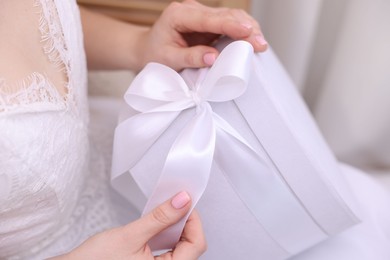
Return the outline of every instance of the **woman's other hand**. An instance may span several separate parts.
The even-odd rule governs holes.
[[[191,207],[191,200],[189,196],[186,192],[181,192],[158,207],[148,214],[139,219],[124,226],[109,230],[96,235],[87,240],[80,246],[68,254],[57,258],[72,259],[156,259],[188,260],[197,259],[206,251],[206,244],[199,216],[195,211],[190,216],[186,224],[180,240],[173,250],[158,256],[154,257],[150,248],[147,243],[154,236],[166,228],[174,224],[184,217]]]

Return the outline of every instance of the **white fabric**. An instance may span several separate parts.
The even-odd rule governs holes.
[[[357,260],[368,260],[372,259],[381,260],[385,260],[390,259],[390,221],[390,193],[382,187],[366,174],[356,169],[346,165],[342,165],[343,173],[358,200],[359,213],[362,218],[362,223],[316,246],[297,256],[290,259],[293,260],[320,260],[337,259],[348,260],[352,259]]]
[[[49,0],[20,0],[2,2],[2,8],[8,13],[1,13],[3,21],[0,27],[0,31],[13,45],[6,45],[7,41],[2,40],[0,47],[0,69],[0,132],[0,259],[41,259],[63,253],[78,245],[89,236],[116,224],[113,214],[109,207],[107,192],[107,180],[104,174],[105,165],[102,158],[88,139],[88,118],[86,80],[86,66],[78,8],[75,1]],[[30,41],[19,44],[13,37],[21,31],[20,37],[27,37]],[[19,26],[18,30],[8,31],[15,24]],[[21,58],[18,53],[25,54]]]

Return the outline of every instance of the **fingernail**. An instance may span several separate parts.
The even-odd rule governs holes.
[[[257,35],[259,36],[255,36],[256,41],[261,45],[265,45],[269,44],[267,42],[262,35]]]
[[[213,65],[214,61],[215,63],[216,58],[216,54],[214,53],[207,53],[203,56],[203,60],[205,64],[210,66]]]
[[[253,28],[252,24],[248,23],[242,23],[241,25],[247,29],[252,29]]]
[[[188,193],[184,191],[183,191],[174,196],[176,197],[174,197],[171,201],[171,205],[176,209],[180,209],[187,205],[190,201],[191,198],[190,197]]]

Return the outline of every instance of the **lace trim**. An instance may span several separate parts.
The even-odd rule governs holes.
[[[49,60],[58,68],[62,71],[66,73],[67,80],[69,80],[68,74],[69,70],[69,61],[67,55],[67,47],[65,43],[65,39],[55,5],[54,0],[49,1],[41,0],[35,0],[35,7],[40,7],[41,9],[39,24],[39,29],[41,33],[41,39],[44,44],[43,48],[44,52],[48,55]]]
[[[18,91],[14,93],[13,92],[14,87],[10,87],[6,85],[4,79],[0,79],[0,112],[13,112],[17,110],[22,110],[28,105],[37,103],[44,104],[51,104],[58,105],[55,107],[66,108],[66,104],[63,97],[61,96],[51,82],[46,77],[41,74],[34,72],[29,76],[16,84]]]
[[[71,101],[73,101],[73,92],[70,86],[70,61],[68,57],[68,51],[54,0],[35,0],[34,7],[40,7],[39,29],[41,36],[41,41],[43,44],[43,49],[49,60],[59,71],[65,73],[66,80],[59,88],[64,88],[65,96],[61,95],[60,92],[48,78],[40,73],[34,72],[29,76],[17,83],[12,87],[6,84],[5,79],[0,78],[0,113],[5,112],[16,112],[25,111],[27,105],[39,104],[45,106],[50,105],[46,108],[64,109],[68,108]],[[31,107],[30,111],[35,110]]]

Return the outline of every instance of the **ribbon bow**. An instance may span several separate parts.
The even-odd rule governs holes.
[[[300,242],[284,233],[292,227],[283,219],[287,213],[294,217],[298,226],[306,225],[310,218],[293,196],[282,180],[271,170],[267,160],[262,158],[229,123],[213,112],[209,102],[226,102],[237,98],[245,92],[250,75],[253,53],[252,45],[243,41],[237,41],[228,45],[221,53],[211,69],[185,70],[181,76],[175,71],[161,64],[150,63],[137,75],[125,95],[126,104],[141,112],[122,121],[115,130],[112,171],[112,185],[122,194],[129,193],[120,185],[116,185],[129,171],[179,115],[184,110],[195,107],[195,114],[178,134],[170,149],[156,186],[144,209],[144,214],[182,190],[189,192],[192,198],[192,210],[201,197],[207,185],[213,161],[218,165],[239,197],[269,234],[290,252],[297,251],[301,246]],[[172,248],[178,241],[189,214],[181,221],[165,230],[152,239],[149,244],[153,250]],[[191,77],[190,73],[199,73],[198,77]]]
[[[240,43],[240,48],[235,47],[236,42],[225,48],[211,69],[191,70],[187,70],[183,73],[200,73],[196,82],[187,82],[175,71],[161,64],[155,63],[149,63],[135,78],[125,95],[125,102],[140,113],[121,122],[116,129],[115,134],[113,164],[113,176],[126,172],[132,168],[136,163],[182,111],[189,108],[196,107],[195,115],[180,132],[169,151],[156,188],[147,203],[143,213],[146,213],[181,190],[187,190],[191,195],[194,207],[206,188],[214,155],[216,139],[216,132],[224,131],[224,132],[251,149],[244,139],[223,119],[213,112],[208,102],[224,102],[235,99],[245,92],[249,76],[249,65],[253,51],[252,46],[244,41]],[[168,234],[169,239],[163,234],[158,235],[164,238],[150,243],[152,248],[159,249],[172,247],[178,240],[188,215],[179,223],[164,232]],[[133,146],[137,149],[128,149]]]

